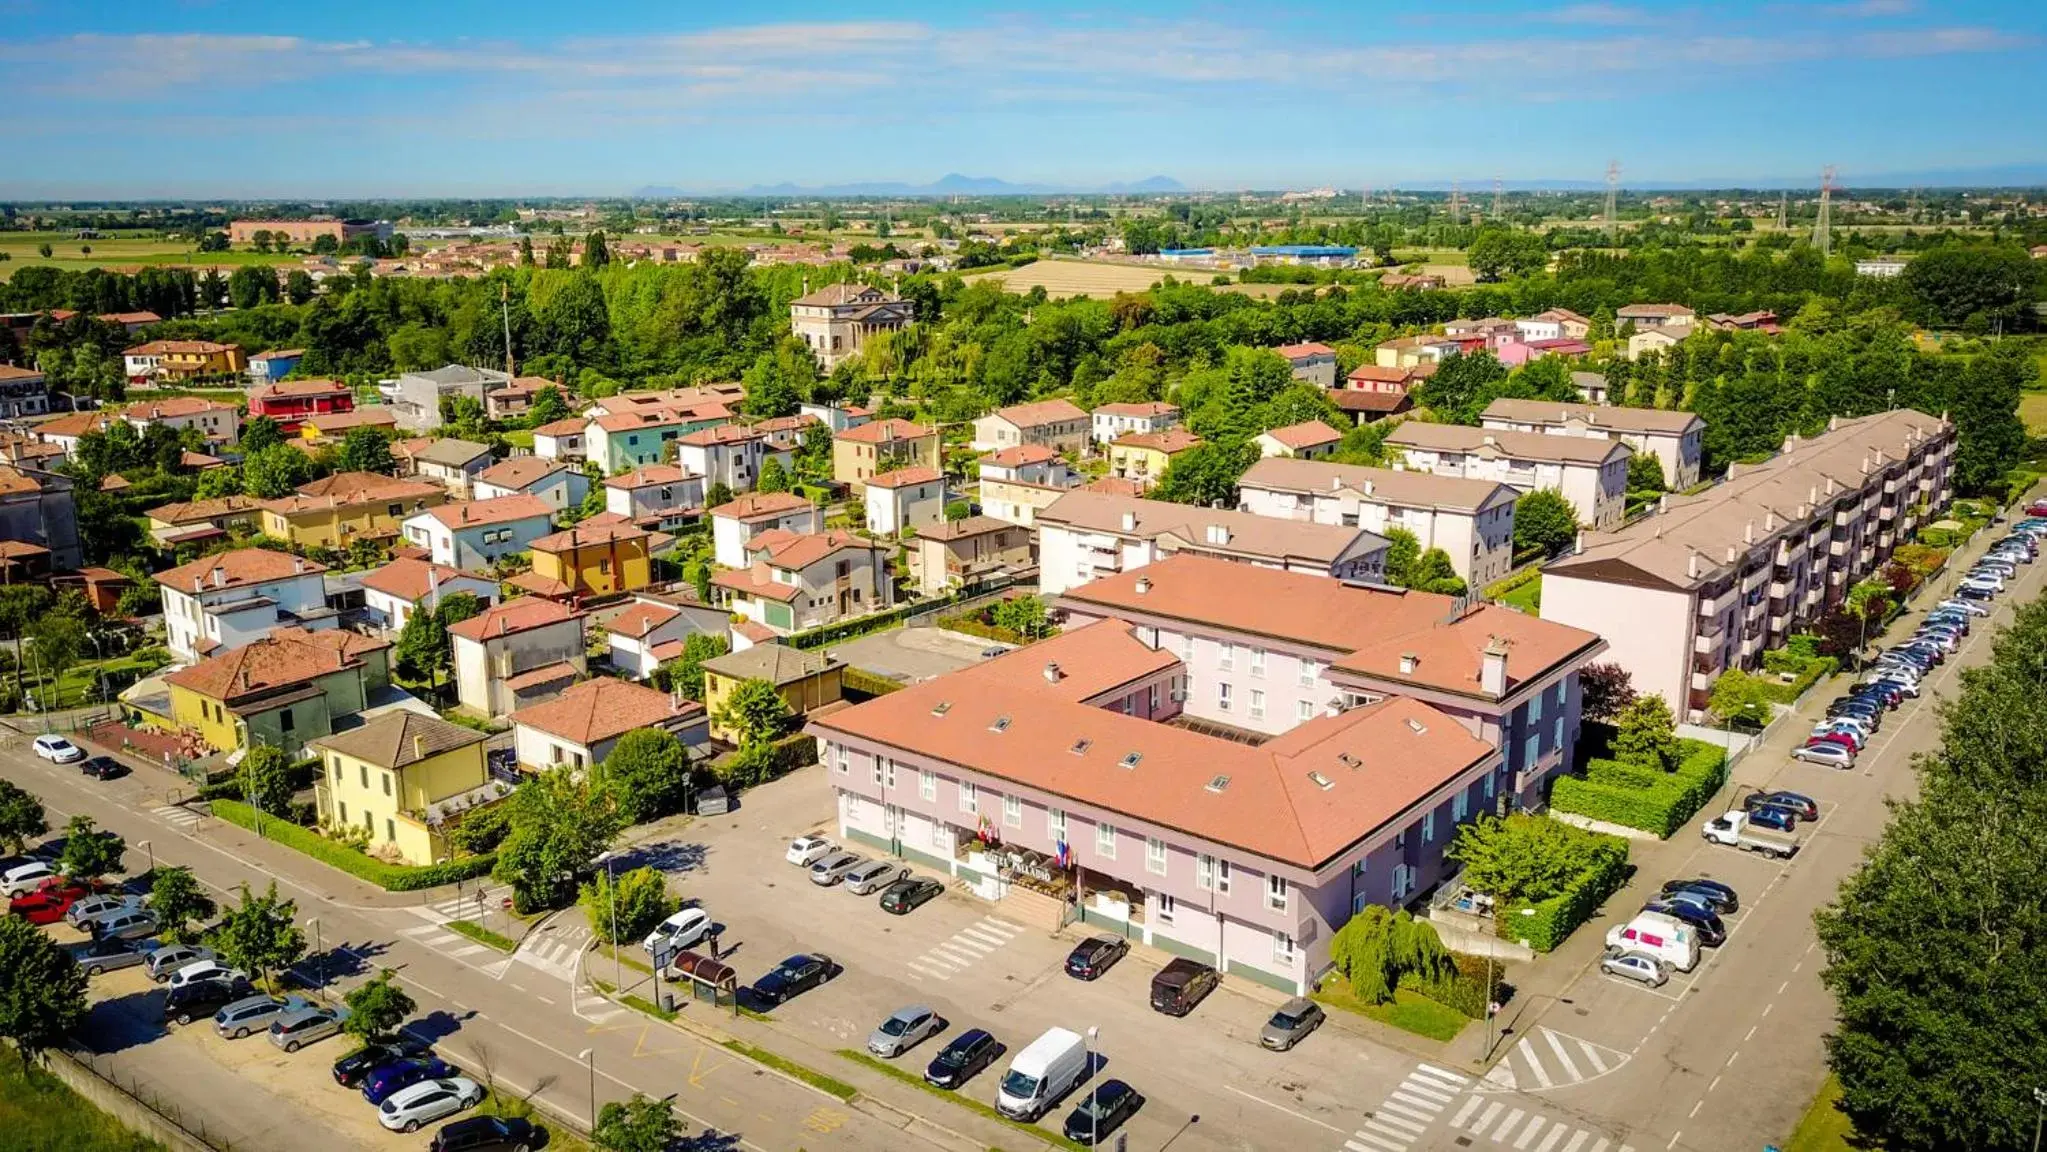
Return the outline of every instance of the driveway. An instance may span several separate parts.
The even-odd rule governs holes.
[[[833,646],[830,650],[832,655],[868,672],[905,683],[917,682],[952,672],[979,661],[982,652],[992,647],[1009,647],[998,642],[928,627],[890,629]]]

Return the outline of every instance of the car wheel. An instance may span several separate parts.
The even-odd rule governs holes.
[[[84,974],[90,978],[100,975],[104,970],[102,966],[95,965],[84,968]]]
[[[413,1119],[407,1121],[403,1127],[402,1131],[409,1134],[416,1132],[420,1126],[419,1120]]]
[[[300,1043],[295,1040],[288,1042],[285,1046],[285,1050],[289,1053],[296,1053],[300,1047]]]
[[[187,1013],[181,1012],[176,1015],[176,1022],[181,1025],[186,1025],[190,1023],[192,1017]]]
[[[240,1029],[235,1034],[235,1039],[239,1039],[246,1038],[249,1034],[248,1029]]]

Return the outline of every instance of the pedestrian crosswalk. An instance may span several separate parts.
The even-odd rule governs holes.
[[[1466,1098],[1450,1120],[1450,1128],[1520,1152],[1635,1152],[1634,1148],[1593,1131],[1559,1121],[1508,1102],[1474,1094]]]
[[[182,806],[160,806],[153,809],[153,814],[182,830],[189,830],[199,824],[203,818],[199,813]]]
[[[1574,1084],[1597,1077],[1615,1069],[1628,1059],[1627,1054],[1539,1026],[1522,1038],[1484,1078],[1484,1088],[1513,1091],[1540,1091]]]
[[[443,920],[466,919],[482,923],[488,914],[500,910],[511,889],[507,887],[492,887],[471,889],[423,906]]]
[[[1468,1078],[1428,1064],[1419,1064],[1344,1144],[1345,1152],[1405,1152],[1469,1084]]]
[[[991,916],[986,916],[909,961],[912,979],[928,978],[943,981],[971,967],[1000,948],[1022,931],[1022,926]]]
[[[570,980],[574,979],[577,957],[593,936],[587,926],[565,926],[528,934],[512,957],[515,962]]]

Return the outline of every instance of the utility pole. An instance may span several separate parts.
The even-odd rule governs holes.
[[[1453,225],[1462,223],[1463,200],[1460,181],[1453,179],[1450,199],[1448,205],[1448,214],[1450,221]]]
[[[1787,231],[1788,213],[1788,193],[1780,189],[1780,202],[1778,208],[1776,220],[1776,227],[1779,232]]]
[[[1504,190],[1502,178],[1496,174],[1493,184],[1493,197],[1491,211],[1494,222],[1504,217]]]
[[[508,285],[501,284],[501,303],[505,348],[505,369],[508,375],[515,375],[515,370],[512,341],[509,324]]]
[[[1831,193],[1835,187],[1836,167],[1828,164],[1824,169],[1817,212],[1817,218],[1814,233],[1814,245],[1823,257],[1830,255]]]
[[[1603,218],[1605,236],[1610,247],[1613,243],[1617,225],[1617,191],[1619,183],[1620,167],[1617,160],[1610,160],[1606,173],[1606,193]]]

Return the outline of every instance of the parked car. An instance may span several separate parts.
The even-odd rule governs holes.
[[[183,1026],[203,1017],[209,1017],[226,1005],[247,998],[255,989],[246,979],[213,978],[196,980],[171,988],[165,999],[165,1017]]]
[[[1751,826],[1786,832],[1795,831],[1798,821],[1797,814],[1789,809],[1766,805],[1746,809],[1747,820]]]
[[[1752,826],[1746,812],[1730,811],[1702,825],[1702,836],[1711,841],[1743,850],[1761,853],[1780,859],[1790,858],[1798,851],[1800,844],[1796,834],[1782,833]]]
[[[86,923],[95,939],[139,940],[154,935],[160,931],[160,923],[154,912],[145,908],[132,908],[107,913]]]
[[[1900,671],[1877,670],[1872,673],[1873,681],[1885,683],[1897,688],[1906,698],[1917,698],[1920,694],[1919,682],[1917,677],[1906,672]]]
[[[1830,742],[1838,744],[1852,751],[1860,751],[1865,738],[1851,729],[1837,728],[1815,729],[1808,739],[1807,743],[1822,742]]]
[[[36,890],[45,881],[55,878],[57,874],[49,864],[39,861],[31,861],[12,866],[0,873],[0,893],[10,897],[20,896]]]
[[[435,1055],[402,1058],[374,1067],[361,1081],[360,1090],[365,1099],[372,1104],[380,1105],[403,1089],[422,1082],[452,1076],[456,1070]]]
[[[288,1052],[296,1052],[306,1045],[339,1033],[349,1014],[346,1008],[308,1005],[288,1011],[273,1019],[268,1030],[270,1043]]]
[[[883,891],[879,901],[880,907],[886,912],[897,915],[904,915],[943,893],[944,885],[937,880],[921,877],[911,877],[899,880]]]
[[[837,848],[833,842],[821,836],[802,836],[792,841],[785,855],[786,862],[807,868],[818,860],[835,852]]]
[[[394,1040],[363,1046],[337,1059],[332,1066],[332,1075],[337,1084],[346,1088],[357,1087],[368,1073],[381,1066],[401,1060],[432,1055],[430,1045],[408,1036],[401,1035]]]
[[[1604,974],[1659,987],[1667,982],[1668,976],[1665,966],[1656,958],[1642,953],[1609,948],[1600,961],[1600,969]]]
[[[1801,793],[1781,790],[1767,791],[1751,792],[1744,800],[1744,807],[1751,809],[1764,805],[1791,810],[1804,820],[1817,820],[1819,816],[1819,806],[1815,800]]]
[[[140,965],[145,962],[146,954],[126,941],[114,940],[100,940],[74,944],[66,946],[80,970],[89,978],[106,972]]]
[[[1850,768],[1854,766],[1856,753],[1836,743],[1820,741],[1805,744],[1791,753],[1793,758],[1807,762],[1831,767]]]
[[[658,950],[671,952],[690,947],[705,938],[713,924],[711,916],[700,906],[681,909],[662,921],[643,941],[643,949],[651,955]]]
[[[462,1076],[414,1083],[397,1091],[379,1105],[378,1121],[388,1130],[412,1133],[425,1124],[480,1104],[485,1094],[484,1087]]]
[[[848,874],[866,862],[866,857],[855,853],[840,851],[821,858],[810,866],[809,873],[811,882],[820,886],[830,886],[838,883]]]
[[[32,924],[47,925],[65,919],[70,908],[79,900],[88,896],[88,890],[84,885],[62,879],[52,879],[39,888],[9,900],[9,914],[23,917]]]
[[[83,896],[72,903],[64,916],[67,923],[81,927],[110,913],[135,909],[142,907],[141,898],[128,894],[103,893]]]
[[[1701,945],[1708,947],[1718,947],[1726,941],[1726,929],[1721,919],[1701,902],[1679,899],[1658,900],[1644,906],[1642,912],[1661,914],[1688,925],[1696,932]]]
[[[215,958],[215,952],[202,946],[172,942],[160,942],[151,946],[145,945],[146,957],[145,970],[154,982],[163,983],[169,980],[172,974],[180,968],[198,962]]]
[[[429,1152],[530,1152],[539,1140],[530,1120],[512,1117],[476,1116],[450,1122],[439,1129],[429,1143]]]
[[[1150,988],[1150,1004],[1154,1010],[1175,1017],[1185,1017],[1219,984],[1220,976],[1213,966],[1185,957],[1177,957],[1154,976]]]
[[[1143,1105],[1143,1098],[1125,1082],[1117,1079],[1108,1079],[1090,1088],[1066,1118],[1062,1128],[1067,1139],[1085,1145],[1096,1145],[1111,1134]]]
[[[34,738],[33,745],[34,753],[39,757],[57,763],[69,763],[84,759],[87,753],[64,737],[53,735],[44,735]]]
[[[1702,894],[1712,901],[1715,907],[1725,915],[1739,910],[1739,895],[1732,887],[1720,882],[1704,878],[1682,878],[1666,882],[1660,890],[1666,895],[1681,892],[1693,892]]]
[[[953,1039],[931,1060],[924,1073],[924,1080],[938,1087],[957,1090],[1001,1056],[1004,1046],[990,1033],[982,1029],[970,1029]]]
[[[218,979],[247,980],[247,974],[241,970],[230,966],[216,957],[209,951],[206,956],[183,966],[172,969],[167,982],[174,989],[199,981]]]
[[[1987,607],[1988,602],[1995,596],[1995,590],[1987,587],[1972,586],[1966,582],[1957,586],[1954,597],[1956,601],[1966,603],[1974,603],[1978,605]]]
[[[1064,969],[1069,976],[1085,981],[1091,981],[1099,977],[1128,953],[1130,945],[1126,938],[1108,935],[1097,935],[1083,940],[1074,947],[1065,960]]]
[[[1631,952],[1647,955],[1669,967],[1688,972],[1698,964],[1700,948],[1697,932],[1692,926],[1669,915],[1651,912],[1640,912],[1628,922],[1610,929],[1605,940],[1609,952]]]
[[[857,895],[867,895],[884,889],[909,875],[907,868],[885,861],[872,861],[855,868],[843,877],[844,890]]]
[[[1721,911],[1708,894],[1690,890],[1681,890],[1674,892],[1660,894],[1644,905],[1644,909],[1654,909],[1661,905],[1685,905],[1701,913],[1718,916]]]
[[[298,997],[280,999],[260,994],[223,1006],[214,1016],[215,1030],[225,1039],[240,1039],[257,1032],[267,1032],[272,1022],[288,1013],[313,1006],[308,1001]]]
[[[1086,1043],[1080,1035],[1064,1028],[1052,1027],[1042,1034],[1013,1058],[999,1085],[994,1107],[1005,1116],[1028,1123],[1034,1122],[1077,1085],[1090,1069]]]
[[[1288,1051],[1322,1024],[1326,1017],[1321,1006],[1304,997],[1295,997],[1283,1004],[1261,1029],[1259,1040],[1261,1046],[1274,1051]]]
[[[753,998],[764,1005],[779,1005],[799,994],[829,981],[838,971],[830,957],[820,953],[793,955],[754,982],[750,990]]]
[[[879,1056],[894,1058],[944,1028],[944,1020],[927,1006],[913,1005],[895,1011],[873,1031],[867,1041],[868,1050]]]
[[[81,765],[81,774],[85,777],[102,781],[118,778],[128,772],[126,766],[111,757],[97,756],[86,759]]]

